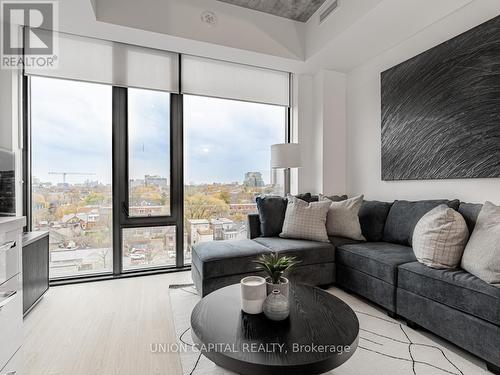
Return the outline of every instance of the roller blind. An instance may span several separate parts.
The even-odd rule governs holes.
[[[25,67],[25,74],[86,81],[120,86],[141,88],[175,92],[179,92],[178,71],[179,59],[177,53],[90,38],[61,33],[57,33],[58,40],[57,67],[53,69],[45,69]]]
[[[285,106],[290,106],[289,84],[290,78],[290,73],[222,61],[187,55],[182,55],[181,89],[182,93],[248,101]]]

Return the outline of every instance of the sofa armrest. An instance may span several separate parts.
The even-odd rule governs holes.
[[[261,236],[260,223],[259,215],[255,213],[253,214],[248,214],[247,229],[247,235],[249,239],[252,239]]]

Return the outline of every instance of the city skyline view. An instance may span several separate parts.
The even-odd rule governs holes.
[[[183,249],[184,264],[190,264],[192,247],[200,242],[247,238],[247,215],[256,211],[255,196],[261,194],[282,194],[283,174],[277,172],[277,177],[271,181],[270,170],[270,148],[272,144],[285,142],[286,112],[284,107],[196,96],[184,95],[184,163],[183,238],[180,243],[175,234],[179,225],[165,222],[163,226],[152,225],[130,228],[121,225],[121,242],[114,244],[114,221],[138,217],[149,218],[170,216],[174,205],[172,191],[171,158],[177,151],[171,143],[172,125],[170,110],[171,94],[165,92],[127,88],[127,122],[117,122],[128,129],[128,207],[116,218],[113,210],[113,190],[111,185],[113,173],[113,117],[113,89],[107,85],[35,77],[31,80],[32,178],[32,223],[34,230],[49,230],[50,274],[53,278],[110,271],[113,261],[113,248],[119,245],[123,269],[136,269],[175,266],[179,248]]]
[[[37,121],[33,136],[37,140],[32,149],[38,155],[33,164],[33,176],[41,181],[56,184],[63,182],[62,176],[48,174],[52,172],[68,173],[65,182],[74,184],[96,181],[105,185],[111,183],[111,152],[112,118],[111,107],[112,93],[111,86],[72,81],[70,85],[64,80],[37,77],[32,83],[32,95],[38,98],[32,106],[32,117]],[[185,183],[190,185],[243,182],[244,172],[251,171],[261,172],[265,183],[270,184],[270,158],[269,139],[284,142],[284,129],[268,125],[284,122],[285,112],[283,107],[196,96],[184,95],[185,161]],[[167,94],[161,95],[145,90],[134,90],[142,93],[129,102],[130,122],[140,122],[140,127],[132,127],[129,139],[134,141],[129,146],[134,155],[129,167],[130,179],[143,179],[147,169],[147,174],[170,178],[164,172],[170,173],[167,150],[170,146],[169,128],[165,125],[170,116]],[[67,110],[57,114],[52,109],[55,102]],[[231,141],[227,142],[227,135],[231,135]],[[77,176],[69,173],[82,173]],[[85,167],[81,166],[83,159]]]

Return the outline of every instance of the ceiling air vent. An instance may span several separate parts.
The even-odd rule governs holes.
[[[339,4],[339,0],[335,0],[323,11],[320,14],[319,19],[319,23],[321,23],[333,12],[338,8]]]

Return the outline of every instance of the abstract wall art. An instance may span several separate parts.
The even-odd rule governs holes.
[[[382,180],[410,180],[468,178],[500,178],[500,20],[499,16],[388,70],[381,74],[382,136]]]

